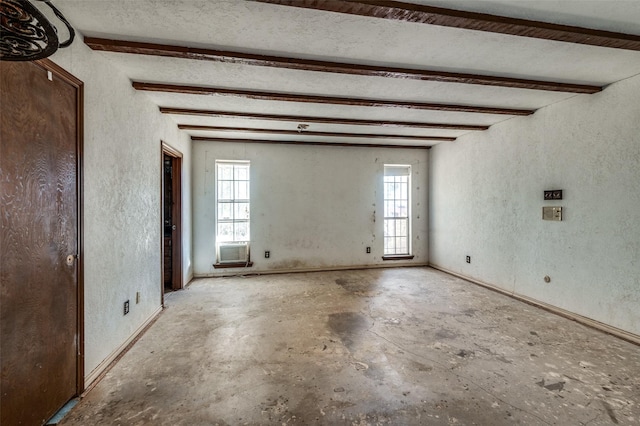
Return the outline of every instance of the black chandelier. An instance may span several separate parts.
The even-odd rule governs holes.
[[[32,4],[27,0],[0,0],[0,60],[13,61],[31,61],[45,58],[53,54],[59,48],[64,48],[71,45],[75,36],[74,30],[58,9],[47,0],[38,0],[47,4],[58,18],[65,24],[69,32],[69,39],[60,44],[56,29],[42,13]]]

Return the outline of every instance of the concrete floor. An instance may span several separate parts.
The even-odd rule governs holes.
[[[66,425],[236,425],[240,424],[413,425],[575,425],[640,424],[640,347],[429,268],[399,268],[195,280],[186,290],[167,295],[165,311],[151,328],[60,424]]]

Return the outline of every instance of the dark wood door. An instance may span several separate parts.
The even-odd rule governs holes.
[[[72,84],[56,73],[51,74],[40,64],[25,62],[0,62],[1,123],[0,127],[1,243],[0,263],[1,295],[1,391],[0,424],[5,425],[41,425],[78,392],[79,332],[79,321],[78,252],[78,171],[80,121],[78,119],[81,91],[78,84]]]
[[[163,263],[164,271],[163,273],[165,290],[173,291],[173,236],[176,228],[173,217],[173,172],[172,168],[173,164],[172,157],[163,153],[163,223],[164,259]]]
[[[182,288],[182,249],[181,242],[182,238],[181,221],[182,208],[181,199],[181,177],[182,159],[181,154],[163,143],[162,147],[163,153],[162,169],[163,173],[162,179],[163,237],[163,284],[164,291],[178,290]]]

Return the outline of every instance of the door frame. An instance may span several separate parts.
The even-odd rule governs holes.
[[[172,238],[177,244],[172,244],[172,286],[173,290],[183,289],[182,270],[182,166],[183,154],[163,141],[161,141],[161,154],[160,158],[161,170],[161,220],[160,224],[162,229],[161,237],[161,261],[162,271],[161,276],[162,304],[164,307],[164,154],[172,158],[172,169],[173,173],[172,186],[172,194],[175,199],[172,209],[172,216],[176,229],[175,234]]]
[[[77,290],[76,294],[77,310],[77,343],[76,396],[80,395],[85,389],[84,377],[85,345],[84,322],[84,234],[83,187],[83,176],[84,112],[84,83],[73,75],[49,59],[33,61],[38,66],[51,73],[76,89],[76,162],[77,224],[77,252],[76,256],[77,274],[76,281]]]

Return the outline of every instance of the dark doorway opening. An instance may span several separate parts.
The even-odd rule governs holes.
[[[181,216],[182,208],[181,204],[182,162],[182,155],[177,151],[163,143],[162,148],[162,201],[163,261],[163,281],[162,285],[163,293],[178,290],[183,287],[182,278],[182,243]]]

